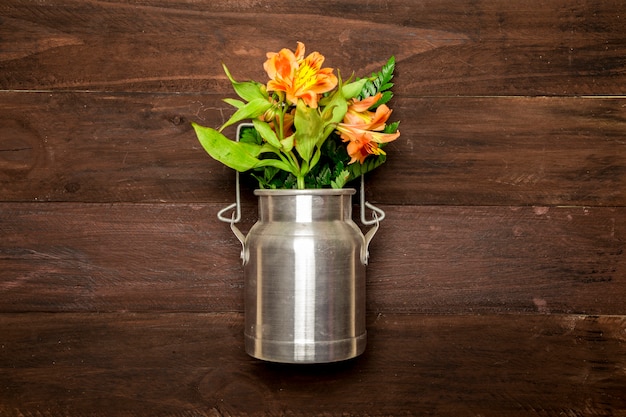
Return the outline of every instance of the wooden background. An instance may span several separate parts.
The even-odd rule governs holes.
[[[393,1],[61,0],[2,0],[0,14],[0,416],[136,416],[351,415],[392,416],[626,416],[626,3],[616,0],[397,0]],[[367,178],[367,198],[388,213],[372,244],[368,278],[368,349],[360,358],[331,366],[290,366],[262,363],[243,353],[243,284],[238,242],[215,213],[233,201],[234,175],[202,152],[189,122],[218,127],[232,111],[220,99],[233,96],[220,64],[226,63],[237,79],[266,80],[262,68],[265,52],[294,47],[298,40],[323,53],[329,66],[367,76],[393,54],[398,58],[393,117],[401,120],[402,137],[388,147],[389,162]],[[244,231],[254,222],[256,214],[250,187],[244,187]]]

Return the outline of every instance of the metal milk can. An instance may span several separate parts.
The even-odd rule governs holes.
[[[245,329],[246,351],[253,356],[261,359],[284,362],[328,362],[352,358],[363,352],[366,341],[365,316],[365,246],[364,237],[351,218],[351,196],[356,190],[256,190],[255,195],[259,196],[259,219],[249,232],[244,244],[245,310]]]
[[[323,363],[341,361],[356,357],[364,351],[366,343],[365,308],[365,271],[368,260],[368,246],[385,215],[383,211],[364,200],[364,178],[361,176],[361,224],[373,227],[364,235],[352,219],[352,196],[356,193],[356,189],[257,190],[253,193],[259,198],[258,219],[246,237],[235,225],[241,218],[239,190],[239,176],[237,172],[236,202],[218,212],[218,219],[230,223],[232,230],[242,244],[242,258],[244,270],[245,306],[245,349],[250,356],[267,361],[289,363]],[[372,220],[365,219],[365,206],[372,210]],[[229,219],[224,213],[234,209]]]
[[[340,361],[356,357],[364,351],[366,343],[365,312],[365,270],[368,259],[368,245],[377,229],[382,211],[376,207],[374,225],[365,236],[352,219],[352,196],[356,191],[352,189],[321,189],[317,190],[254,190],[259,200],[259,218],[245,237],[231,221],[231,226],[242,244],[242,258],[244,266],[245,308],[245,351],[253,357],[269,361],[289,363],[320,363]]]

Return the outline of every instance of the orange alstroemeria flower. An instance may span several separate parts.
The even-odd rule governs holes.
[[[347,146],[348,155],[351,157],[350,164],[358,161],[362,164],[366,157],[371,154],[380,155],[385,153],[378,144],[391,142],[400,136],[400,132],[390,133],[382,133],[392,112],[385,104],[380,105],[375,112],[367,110],[379,100],[382,94],[378,93],[377,95],[369,97],[360,101],[352,100],[344,117],[343,123],[339,123],[337,129],[340,133],[340,136],[344,142],[350,142]]]
[[[332,68],[321,68],[325,58],[319,52],[314,52],[305,57],[305,45],[299,41],[295,53],[286,48],[277,53],[271,52],[267,54],[267,60],[264,64],[264,68],[270,79],[267,85],[267,91],[283,91],[286,95],[287,100],[292,104],[296,104],[298,99],[302,99],[310,108],[317,108],[318,99],[320,95],[334,89],[338,82]]]

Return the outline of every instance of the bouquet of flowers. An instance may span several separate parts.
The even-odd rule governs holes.
[[[305,45],[299,41],[295,52],[288,49],[268,53],[264,68],[270,78],[266,85],[253,81],[237,82],[224,64],[224,70],[239,98],[224,100],[237,110],[218,130],[192,123],[200,143],[210,156],[229,167],[241,172],[249,171],[259,181],[259,187],[272,189],[341,188],[347,183],[384,163],[386,156],[383,146],[399,137],[398,122],[387,123],[392,111],[386,104],[392,97],[391,89],[395,60],[392,56],[380,71],[364,78],[350,79],[344,82],[339,74],[335,75],[332,68],[321,68],[325,59],[318,51],[305,56]],[[252,128],[243,130],[238,141],[230,140],[221,133],[225,127],[250,119]]]

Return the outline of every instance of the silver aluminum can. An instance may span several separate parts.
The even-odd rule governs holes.
[[[245,312],[245,344],[248,355],[267,361],[289,363],[322,363],[346,360],[357,356],[364,351],[366,343],[365,308],[365,266],[367,259],[365,237],[352,219],[352,197],[354,189],[322,189],[318,190],[254,190],[259,200],[259,220],[249,231],[244,244]]]

